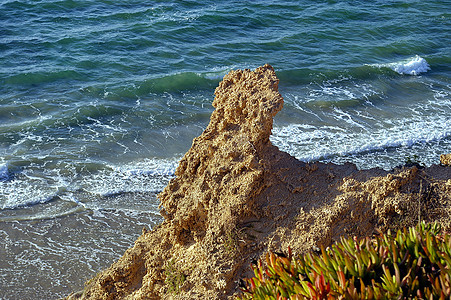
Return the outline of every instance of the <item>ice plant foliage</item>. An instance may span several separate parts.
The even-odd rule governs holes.
[[[255,277],[245,280],[246,284],[241,299],[451,299],[451,240],[448,233],[443,233],[439,224],[428,224],[422,223],[414,228],[399,230],[395,236],[389,231],[385,234],[381,233],[374,238],[354,239],[344,239],[327,249],[322,248],[320,254],[309,253],[294,259],[290,248],[287,256],[270,253],[266,255],[266,265],[259,261],[257,266],[252,266]]]

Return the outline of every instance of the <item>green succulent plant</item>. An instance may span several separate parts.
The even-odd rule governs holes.
[[[186,280],[186,276],[181,270],[176,267],[174,258],[173,260],[168,261],[165,266],[165,282],[168,287],[169,292],[171,293],[178,294],[180,291],[181,287],[185,281]]]
[[[343,239],[326,250],[322,246],[320,254],[309,253],[294,259],[290,248],[287,256],[271,253],[267,254],[265,266],[260,260],[256,266],[252,266],[255,277],[245,280],[246,286],[240,299],[451,299],[451,240],[448,234],[442,232],[440,225],[436,223],[430,224],[421,223],[417,226],[407,229],[399,230],[395,236],[389,231],[385,234],[381,233],[374,238],[354,239]]]

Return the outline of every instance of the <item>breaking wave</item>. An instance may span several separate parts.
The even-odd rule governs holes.
[[[397,62],[390,63],[384,64],[377,64],[372,66],[383,68],[389,68],[396,72],[400,74],[416,76],[431,70],[430,66],[425,59],[417,55],[416,56]]]

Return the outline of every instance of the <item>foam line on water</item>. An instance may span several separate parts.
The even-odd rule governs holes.
[[[53,193],[43,190],[37,190],[31,186],[29,189],[22,189],[20,190],[10,189],[10,194],[6,198],[0,205],[0,209],[16,209],[22,207],[32,206],[34,205],[46,203],[52,201],[55,197],[57,193]],[[20,193],[25,193],[21,195]]]
[[[29,207],[40,204],[51,202],[67,190],[68,179],[60,175],[57,171],[40,166],[36,170],[35,167],[22,168],[19,172],[10,170],[18,167],[14,166],[14,162],[11,162],[11,166],[7,163],[0,165],[0,210],[5,209],[13,209]]]
[[[439,141],[451,137],[451,120],[446,117],[438,117],[433,120],[422,120],[416,121],[400,120],[388,128],[381,128],[373,130],[357,130],[353,132],[338,130],[331,126],[313,126],[301,124],[292,124],[274,129],[274,133],[271,139],[275,145],[284,151],[288,152],[303,161],[312,161],[337,156],[342,156],[359,154],[379,151],[390,148],[402,147],[410,147],[415,144]]]
[[[161,191],[170,179],[174,176],[177,163],[177,159],[146,159],[141,161],[136,161],[128,164],[118,165],[111,165],[107,168],[87,177],[83,178],[81,186],[84,190],[90,193],[101,196],[107,196],[124,193],[137,192],[157,192]]]
[[[123,193],[159,193],[174,175],[177,164],[177,159],[173,159],[146,159],[119,165],[104,165],[100,164],[95,168],[85,172],[83,166],[71,165],[65,166],[63,170],[56,168],[47,168],[39,164],[25,167],[11,179],[8,163],[0,163],[0,210],[5,209],[14,210],[44,204],[54,200],[63,200],[72,202],[81,208],[87,208],[86,201],[95,201],[95,199]],[[92,200],[84,198],[82,202],[76,197],[81,192],[86,192]]]

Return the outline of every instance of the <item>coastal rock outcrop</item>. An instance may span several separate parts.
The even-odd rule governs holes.
[[[207,239],[215,239],[226,231],[227,227],[248,216],[253,214],[254,206],[253,202],[264,186],[264,176],[265,166],[262,158],[266,148],[270,144],[269,137],[271,133],[273,118],[283,106],[282,96],[278,92],[278,81],[271,66],[264,66],[253,71],[231,71],[219,85],[215,92],[214,109],[209,124],[201,136],[195,139],[191,148],[181,160],[175,174],[176,176],[159,196],[163,208],[162,215],[174,225],[173,238],[184,244],[199,242],[208,235]]]
[[[145,230],[130,249],[108,269],[100,273],[88,283],[84,291],[68,298],[97,299],[228,299],[239,293],[238,279],[252,275],[249,265],[269,251],[285,252],[289,246],[296,255],[314,249],[322,245],[329,246],[341,236],[364,236],[373,234],[377,228],[382,230],[415,224],[419,219],[427,221],[437,220],[449,229],[451,206],[451,169],[443,166],[433,166],[429,168],[401,168],[391,172],[378,169],[359,170],[352,164],[339,165],[301,162],[271,144],[270,137],[274,116],[282,109],[283,99],[278,90],[278,80],[272,66],[266,65],[255,70],[236,70],[226,75],[216,90],[210,123],[202,134],[194,140],[191,148],[181,160],[173,179],[159,196],[161,203],[161,212],[165,219],[163,223],[149,231]]]

